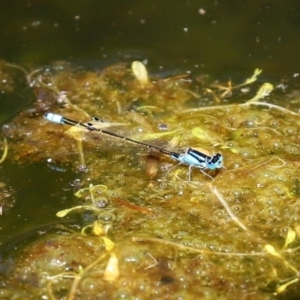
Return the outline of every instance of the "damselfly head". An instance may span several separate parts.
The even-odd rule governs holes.
[[[214,155],[207,161],[207,168],[211,170],[218,169],[218,168],[222,168],[223,166],[223,156],[220,154],[218,153]]]

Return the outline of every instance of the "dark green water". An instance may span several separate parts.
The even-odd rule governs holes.
[[[249,68],[258,67],[270,72],[281,72],[288,74],[295,69],[295,54],[299,52],[299,3],[295,1],[250,1],[173,1],[169,0],[161,1],[95,1],[89,0],[84,2],[80,1],[2,1],[1,14],[1,48],[0,52],[1,58],[24,64],[46,64],[59,59],[78,61],[96,66],[120,59],[128,55],[132,56],[136,55],[149,60],[151,67],[156,68],[160,65],[164,67],[171,65],[175,68],[193,69],[197,65],[205,70],[230,71],[235,72]]]

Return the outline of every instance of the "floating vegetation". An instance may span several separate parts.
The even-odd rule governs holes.
[[[2,157],[0,159],[0,164],[4,162],[7,156],[8,150],[7,140],[8,139],[4,138],[3,143],[4,144],[3,147],[4,147]]]
[[[144,64],[138,61],[134,61],[132,64],[132,70],[134,75],[141,86],[144,86],[149,84],[149,82],[148,73],[146,68]]]
[[[15,192],[13,188],[9,186],[4,182],[0,182],[0,217],[8,210],[15,205]]]
[[[42,162],[73,170],[80,179],[76,186],[74,205],[57,213],[58,217],[76,221],[76,227],[44,237],[29,245],[19,253],[14,264],[7,273],[9,286],[17,290],[27,289],[31,294],[54,299],[133,299],[161,299],[168,295],[175,299],[263,299],[288,298],[299,292],[300,182],[300,148],[299,143],[300,121],[299,109],[300,99],[294,91],[285,89],[285,95],[278,91],[276,83],[259,82],[261,70],[257,69],[249,78],[237,84],[231,81],[226,83],[203,81],[185,74],[167,78],[151,78],[142,62],[134,62],[131,67],[124,64],[111,66],[99,72],[73,70],[68,64],[59,63],[52,68],[42,69],[25,75],[36,97],[34,106],[23,111],[11,122],[5,125],[3,130],[8,139],[9,149],[6,159],[20,164]],[[44,113],[51,111],[81,122],[90,122],[93,115],[102,119],[101,126],[128,138],[170,149],[185,149],[190,147],[211,156],[222,152],[225,168],[208,171],[214,180],[194,168],[192,180],[188,180],[188,166],[180,165],[156,151],[147,152],[140,147],[93,132],[50,123],[43,119]],[[53,171],[53,178],[59,175]]]

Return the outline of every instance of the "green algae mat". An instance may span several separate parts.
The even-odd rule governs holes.
[[[150,76],[142,63],[112,65],[102,70],[88,70],[60,62],[50,67],[28,72],[20,67],[1,62],[1,76],[7,83],[1,89],[13,90],[13,76],[25,77],[35,99],[31,106],[24,109],[3,126],[2,146],[3,152],[1,162],[9,160],[18,164],[44,163],[54,170],[53,180],[67,169],[75,173],[73,205],[57,212],[57,219],[62,223],[18,250],[8,268],[2,272],[0,296],[9,299],[70,299],[291,299],[299,294],[300,210],[300,154],[299,135],[300,131],[299,92],[286,90],[286,86],[260,80],[261,70],[255,70],[252,76],[240,83],[215,81],[208,76],[192,76],[188,74],[179,74],[165,78]],[[175,160],[168,153],[186,154],[190,147],[208,159],[220,154],[223,159],[219,168],[190,167]],[[87,130],[82,126],[49,123],[43,116],[50,111],[99,130]],[[103,130],[112,132],[125,139],[101,134]],[[70,225],[64,222],[65,217],[75,221]],[[9,205],[7,200],[1,205],[9,211]],[[144,145],[133,143],[127,139],[138,141]]]

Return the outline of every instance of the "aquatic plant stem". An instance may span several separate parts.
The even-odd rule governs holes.
[[[69,293],[67,297],[67,300],[71,300],[75,299],[77,288],[80,282],[85,275],[95,266],[99,263],[107,256],[108,252],[106,252],[100,256],[93,262],[84,269],[80,271],[80,272],[74,279]]]
[[[3,154],[0,160],[0,164],[4,162],[7,156],[8,152],[8,145],[7,140],[8,139],[4,138],[4,149]]]
[[[216,196],[227,212],[228,214],[235,223],[244,230],[247,231],[248,231],[248,229],[238,218],[232,211],[227,203],[223,197],[218,190],[214,186],[210,186],[210,189],[212,193]]]

